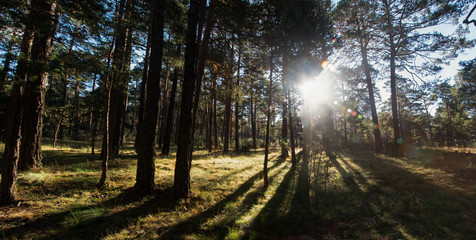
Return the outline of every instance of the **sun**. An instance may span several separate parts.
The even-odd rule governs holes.
[[[320,78],[314,78],[303,82],[299,87],[305,102],[309,104],[315,104],[322,103],[328,101],[331,97],[333,93],[332,92],[330,81],[328,79]]]

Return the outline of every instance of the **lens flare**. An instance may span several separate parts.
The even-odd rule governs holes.
[[[325,68],[329,65],[329,62],[326,60],[324,60],[321,65],[324,69]]]

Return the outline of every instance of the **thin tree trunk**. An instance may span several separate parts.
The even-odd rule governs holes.
[[[396,63],[395,65],[396,57],[396,49],[394,41],[394,30],[393,26],[391,22],[390,7],[388,0],[383,0],[385,7],[386,16],[390,48],[390,77],[391,89],[392,111],[392,124],[394,132],[394,151],[393,151],[396,156],[403,156],[403,148],[401,143],[402,141],[400,133],[399,124],[397,100],[396,79]]]
[[[17,31],[15,29],[14,31],[8,45],[3,64],[3,68],[0,72],[0,96],[1,96],[6,93],[5,92],[5,87],[7,80],[8,73],[10,70],[10,64],[14,57],[13,53],[13,49],[15,45],[15,43],[14,39],[16,35]]]
[[[194,133],[196,122],[196,117],[198,109],[202,83],[203,82],[205,65],[207,58],[208,52],[208,48],[210,36],[213,28],[214,22],[214,16],[215,0],[211,0],[210,5],[208,11],[207,21],[203,35],[203,41],[197,41],[197,46],[201,46],[197,50],[198,57],[196,83],[193,102],[192,115],[192,142],[191,151],[189,152],[190,156],[189,160],[191,161],[193,149],[194,137]],[[201,34],[201,32],[198,33]]]
[[[373,129],[375,141],[375,152],[377,153],[381,153],[383,149],[382,139],[381,138],[380,127],[376,107],[374,95],[373,84],[371,77],[370,68],[367,57],[367,46],[364,46],[364,43],[361,42],[361,43],[362,65],[363,63],[366,78],[366,82],[369,94],[369,98],[371,110],[373,126]]]
[[[111,97],[109,122],[109,135],[110,153],[112,157],[117,156],[119,153],[121,131],[123,123],[123,116],[125,108],[125,99],[127,94],[128,84],[128,63],[127,63],[130,58],[127,54],[130,54],[129,49],[129,45],[132,40],[130,37],[132,29],[128,28],[127,23],[131,18],[132,10],[134,2],[133,0],[127,0],[124,7],[124,0],[120,1],[119,20],[116,30],[117,34],[115,43],[115,47],[112,60],[113,64],[113,70],[111,74],[111,81],[115,84],[111,86]]]
[[[229,66],[227,71],[226,80],[226,93],[225,108],[224,135],[224,146],[223,153],[227,153],[229,152],[229,148],[231,135],[232,113],[231,115],[232,95],[232,89],[233,68],[233,64],[232,64],[234,56],[233,51],[233,44],[231,47],[231,54]]]
[[[265,148],[264,167],[263,171],[264,175],[264,187],[267,188],[269,183],[268,176],[268,165],[269,145],[270,125],[272,108],[273,80],[273,59],[271,55],[270,62],[270,70],[269,79],[270,81],[268,93],[267,110],[267,116],[266,131]]]
[[[433,145],[434,143],[434,136],[432,130],[431,118],[430,116],[427,102],[424,99],[424,106],[425,110],[428,123],[429,132],[430,136],[430,144]]]
[[[175,98],[177,89],[178,79],[180,68],[175,66],[174,71],[172,78],[172,84],[171,91],[169,97],[169,105],[168,109],[166,125],[164,134],[164,138],[162,150],[162,155],[169,155],[171,138],[171,135],[173,128],[174,111],[175,107]],[[180,43],[177,49],[178,55],[180,55],[181,50]]]
[[[239,88],[240,80],[241,60],[241,46],[239,46],[238,55],[238,62],[237,77],[235,91],[236,92],[235,97],[235,150],[237,153],[240,149],[239,134]]]
[[[282,103],[283,110],[282,113],[282,119],[281,140],[281,156],[284,157],[288,157],[288,127],[287,116],[288,114],[287,109],[288,105],[287,103],[287,99],[285,99]],[[283,75],[282,80],[283,90],[286,95],[288,88],[289,68],[288,63],[289,65],[289,60],[287,54],[285,54],[287,53],[283,54]]]
[[[211,75],[212,81],[212,88],[213,108],[213,129],[215,141],[214,142],[215,146],[215,150],[218,150],[219,148],[218,130],[217,115],[217,104],[216,87],[217,73],[217,69],[214,68],[212,72],[212,77]]]
[[[168,109],[169,108],[168,103],[169,82],[170,72],[169,64],[167,62],[166,67],[167,71],[164,84],[165,84],[165,87],[164,92],[162,95],[162,105],[160,117],[160,123],[159,128],[158,139],[157,143],[159,148],[163,148],[163,142],[165,127]]]
[[[289,105],[288,115],[289,119],[290,140],[291,152],[291,160],[293,165],[295,166],[297,165],[297,161],[295,149],[295,140],[294,142],[295,136],[293,122],[293,105],[291,97],[290,91],[288,88],[287,97]]]
[[[449,147],[454,147],[455,145],[454,136],[453,121],[451,112],[448,99],[445,99],[445,104],[447,113],[448,123],[448,130],[447,139],[448,139],[447,143]]]
[[[253,105],[255,104],[254,102],[255,94],[253,90],[255,85],[254,82],[254,78],[251,78],[251,91],[250,102],[251,120],[252,138],[252,145],[253,149],[256,149],[257,147],[257,141],[256,136],[257,138],[256,131],[256,113],[255,115],[256,110],[256,106]]]
[[[100,181],[99,180],[98,187],[100,188],[104,187],[107,179],[108,166],[108,162],[110,158],[110,135],[109,133],[110,129],[110,124],[109,120],[110,114],[111,94],[111,90],[113,82],[112,78],[110,83],[108,77],[106,77],[105,87],[104,88],[106,92],[105,118],[104,127],[104,139],[103,144],[104,144],[102,152],[102,162],[101,166],[102,170]]]

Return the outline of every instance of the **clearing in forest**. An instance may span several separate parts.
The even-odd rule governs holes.
[[[95,188],[100,176],[100,161],[88,154],[86,149],[79,146],[44,149],[45,160],[43,169],[19,173],[18,197],[19,203],[14,206],[0,208],[0,237],[8,239],[173,239],[473,239],[476,233],[476,170],[473,164],[475,157],[470,153],[457,153],[453,150],[425,149],[418,151],[414,158],[394,158],[365,151],[352,152],[346,151],[337,152],[336,159],[330,159],[322,153],[315,153],[306,169],[301,160],[296,168],[292,168],[289,159],[279,158],[277,150],[272,152],[270,167],[270,186],[263,189],[262,174],[263,150],[225,155],[203,151],[195,151],[192,172],[192,197],[186,200],[175,201],[170,190],[173,183],[174,156],[156,158],[156,181],[158,189],[152,196],[138,198],[131,189],[135,180],[136,156],[131,149],[122,152],[122,157],[111,162],[110,183],[103,191]]]

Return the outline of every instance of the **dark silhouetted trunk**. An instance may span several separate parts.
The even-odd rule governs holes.
[[[254,78],[251,78],[251,83],[250,110],[251,114],[250,115],[251,122],[252,138],[252,146],[254,149],[257,148],[256,129],[256,106],[254,106],[254,104],[255,94],[253,90],[254,88]]]
[[[147,83],[147,96],[144,111],[144,117],[139,131],[141,131],[140,138],[138,138],[137,150],[138,156],[136,180],[135,188],[144,193],[150,193],[155,187],[154,181],[155,173],[155,165],[154,161],[155,155],[155,151],[154,147],[157,132],[158,110],[158,105],[160,98],[160,84],[162,65],[163,46],[164,26],[164,14],[165,0],[154,0],[152,3],[152,22],[150,66],[149,75]]]
[[[241,62],[241,48],[239,45],[238,56],[238,64],[236,85],[235,90],[236,88],[235,99],[235,151],[239,151],[240,150],[239,133],[239,100],[240,102],[239,95],[240,78]]]
[[[197,72],[196,79],[196,83],[193,102],[192,117],[192,142],[191,151],[189,152],[190,156],[189,160],[191,161],[194,144],[194,135],[196,123],[196,119],[200,97],[201,89],[202,84],[204,76],[205,64],[207,59],[208,51],[208,46],[211,32],[213,28],[214,20],[214,16],[215,0],[211,0],[208,12],[207,20],[205,28],[201,42],[199,37],[197,41],[197,47],[200,46],[197,50],[198,56],[198,61],[196,70]],[[203,1],[202,9],[204,9],[205,5],[205,1]],[[201,33],[199,31],[199,36],[200,38]],[[204,10],[202,10],[203,14],[204,14]],[[199,30],[201,31],[201,27]],[[204,16],[201,17],[204,18]]]
[[[197,31],[199,0],[191,0],[188,15],[188,20],[186,38],[186,48],[184,68],[184,74],[182,86],[179,127],[177,154],[174,177],[174,195],[179,198],[184,198],[188,197],[190,188],[190,174],[191,154],[193,139],[193,131],[191,123],[193,119],[192,112],[192,108],[194,103],[193,99],[197,80],[197,73],[196,69],[197,57]]]
[[[211,76],[212,84],[212,88],[213,108],[213,126],[215,150],[218,150],[219,148],[218,130],[217,117],[217,100],[216,91],[217,69],[213,69],[212,76]]]
[[[175,107],[175,99],[177,88],[179,74],[180,68],[175,66],[174,71],[172,78],[172,85],[170,94],[169,99],[169,104],[167,116],[166,126],[164,130],[164,137],[162,151],[161,155],[169,155],[170,149],[171,136],[173,128],[174,111]],[[180,55],[181,50],[180,45],[177,50]]]
[[[267,118],[266,129],[265,146],[264,167],[263,171],[264,175],[264,185],[265,189],[267,187],[269,183],[268,176],[268,167],[269,145],[270,125],[272,108],[273,80],[273,60],[271,56],[270,61],[270,71],[269,78],[270,82],[268,91],[267,110]]]
[[[382,139],[381,138],[380,127],[376,107],[374,95],[373,84],[371,77],[370,68],[367,57],[367,46],[364,46],[364,43],[361,42],[361,43],[362,65],[363,63],[366,78],[366,82],[369,94],[369,98],[371,110],[372,117],[373,127],[375,142],[375,152],[377,153],[381,153],[383,149]]]
[[[123,124],[123,116],[125,113],[125,104],[128,87],[128,61],[131,57],[127,55],[132,52],[128,51],[130,42],[132,39],[130,38],[132,29],[127,26],[127,23],[131,18],[134,0],[122,0],[120,3],[120,7],[118,17],[118,22],[116,30],[116,36],[112,60],[112,70],[110,78],[113,85],[111,85],[111,96],[109,123],[109,140],[111,157],[117,156],[119,154],[119,150],[121,137],[121,132]]]
[[[31,10],[30,15],[34,16],[35,30],[33,44],[31,50],[31,63],[27,71],[27,79],[23,96],[23,106],[22,119],[28,121],[22,121],[21,132],[22,137],[21,142],[19,165],[19,169],[23,170],[40,166],[42,161],[41,144],[43,117],[45,102],[46,85],[48,74],[48,63],[52,47],[52,42],[56,31],[56,27],[58,20],[58,16],[56,13],[56,1],[34,0],[31,3]]]
[[[22,106],[22,83],[26,78],[26,64],[30,57],[31,51],[31,47],[33,40],[33,30],[32,21],[25,28],[21,45],[21,53],[17,65],[16,72],[8,105],[5,129],[5,143],[3,157],[3,162],[1,174],[0,197],[0,205],[9,204],[13,202],[15,198],[15,190],[17,175],[18,161],[20,154],[21,124],[22,108],[17,106]]]
[[[291,97],[290,91],[288,88],[287,97],[289,105],[288,115],[289,119],[288,118],[289,122],[290,138],[291,156],[292,163],[295,167],[297,165],[297,161],[295,147],[295,135],[293,121],[293,103]]]
[[[10,70],[10,64],[14,57],[13,53],[13,49],[15,45],[15,41],[14,41],[16,34],[16,30],[15,30],[12,35],[11,39],[8,44],[7,48],[7,52],[6,52],[3,64],[3,68],[0,72],[0,96],[1,96],[6,93],[5,92],[5,86],[7,79],[8,73]]]
[[[146,96],[146,85],[148,77],[149,61],[150,42],[151,38],[151,33],[150,29],[151,27],[149,25],[149,30],[146,47],[146,50],[144,58],[144,65],[142,79],[140,86],[140,90],[139,107],[138,115],[137,130],[140,129],[140,125],[141,125],[144,113],[144,109]],[[140,135],[139,131],[137,131],[136,141],[135,142],[134,147],[137,147],[137,141],[138,135]]]
[[[390,57],[390,77],[391,89],[392,111],[392,124],[394,132],[394,146],[393,153],[397,156],[403,156],[403,147],[401,143],[403,142],[400,135],[399,123],[398,110],[397,96],[396,77],[396,63],[395,65],[396,57],[396,49],[394,35],[394,29],[392,23],[391,15],[390,11],[391,11],[389,3],[387,0],[384,0],[383,3],[384,3],[386,16],[388,36],[389,37]]]
[[[453,119],[450,107],[449,100],[447,99],[445,99],[445,105],[447,113],[448,124],[447,133],[447,144],[449,147],[453,147],[455,146],[454,135]]]
[[[282,111],[282,119],[281,140],[281,156],[284,157],[288,157],[288,123],[287,119],[288,113],[288,106],[287,99],[285,99],[282,103]],[[288,63],[289,65],[288,59],[289,61],[287,54],[283,54],[283,75],[282,80],[283,90],[285,94],[287,93],[288,89],[289,68]]]

